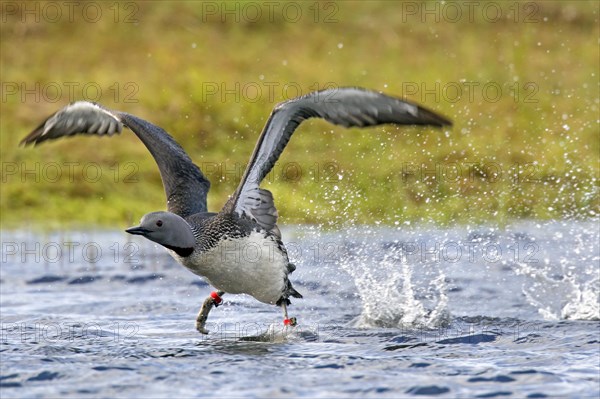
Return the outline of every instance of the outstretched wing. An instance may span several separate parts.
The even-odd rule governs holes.
[[[440,127],[451,124],[450,120],[416,104],[376,92],[358,88],[340,88],[315,92],[277,105],[271,114],[263,130],[240,183],[236,191],[225,206],[224,210],[244,215],[253,219],[266,230],[276,228],[277,213],[272,202],[272,196],[268,191],[258,188],[261,182],[274,166],[296,129],[302,121],[315,117],[322,118],[333,124],[349,127],[364,127],[385,124],[416,125],[430,125]],[[268,213],[268,209],[274,210]]]
[[[45,141],[78,134],[99,135],[97,136],[119,134],[124,126],[132,130],[144,144],[153,156],[159,168],[167,199],[167,204],[169,211],[184,217],[200,212],[207,212],[206,199],[210,187],[210,183],[177,142],[161,128],[127,113],[111,111],[95,103],[81,101],[70,104],[48,118],[37,128],[20,142],[25,145],[32,144],[36,145]]]

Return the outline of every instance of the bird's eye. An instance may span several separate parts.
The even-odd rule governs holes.
[[[162,220],[158,220],[156,223],[157,226],[160,227],[164,224],[163,223]]]

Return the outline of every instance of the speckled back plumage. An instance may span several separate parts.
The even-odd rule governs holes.
[[[196,245],[194,249],[194,254],[199,254],[206,253],[216,248],[221,243],[228,240],[235,240],[242,243],[252,234],[261,236],[265,243],[272,242],[285,263],[285,267],[282,274],[283,282],[283,289],[280,297],[275,303],[279,305],[282,303],[290,304],[289,297],[293,297],[302,298],[301,294],[294,289],[288,277],[295,269],[295,265],[290,263],[287,254],[287,250],[278,235],[264,229],[254,221],[244,216],[241,217],[233,213],[222,212],[217,214],[213,213],[199,213],[186,218],[191,227],[196,240]],[[195,267],[196,265],[194,259],[201,259],[201,257],[191,255],[190,259],[182,259],[181,262],[187,267],[195,273],[202,275]],[[245,251],[243,247],[238,250]]]

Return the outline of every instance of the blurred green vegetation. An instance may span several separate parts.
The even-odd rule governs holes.
[[[2,96],[0,118],[2,177],[0,210],[2,227],[68,227],[80,224],[123,226],[138,220],[144,213],[166,208],[160,177],[150,154],[129,130],[115,138],[75,137],[32,148],[17,147],[20,140],[50,114],[71,101],[87,99],[146,118],[171,133],[212,181],[208,208],[217,212],[235,188],[265,121],[276,103],[322,87],[361,86],[414,100],[455,120],[452,129],[382,127],[346,130],[320,121],[307,121],[299,129],[264,186],[274,193],[281,223],[318,223],[334,228],[356,223],[436,223],[440,224],[503,223],[518,218],[549,219],[597,217],[600,207],[598,184],[599,166],[599,3],[578,1],[449,3],[368,1],[271,3],[171,2],[80,2],[71,15],[62,3],[4,2],[2,7],[1,54]],[[23,13],[24,3],[34,12]]]

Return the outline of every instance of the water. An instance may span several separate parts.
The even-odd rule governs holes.
[[[43,235],[21,232],[2,233],[1,301],[2,307],[0,397],[384,397],[542,397],[551,396],[596,397],[600,396],[600,267],[600,235],[598,222],[529,223],[511,225],[502,230],[486,227],[411,230],[359,227],[340,232],[325,232],[304,226],[282,231],[297,269],[291,280],[306,299],[294,300],[289,313],[300,321],[295,329],[282,328],[280,310],[244,296],[225,295],[225,303],[212,311],[207,327],[212,333],[204,337],[193,330],[196,312],[211,288],[169,258],[160,247],[117,232],[65,232]]]

